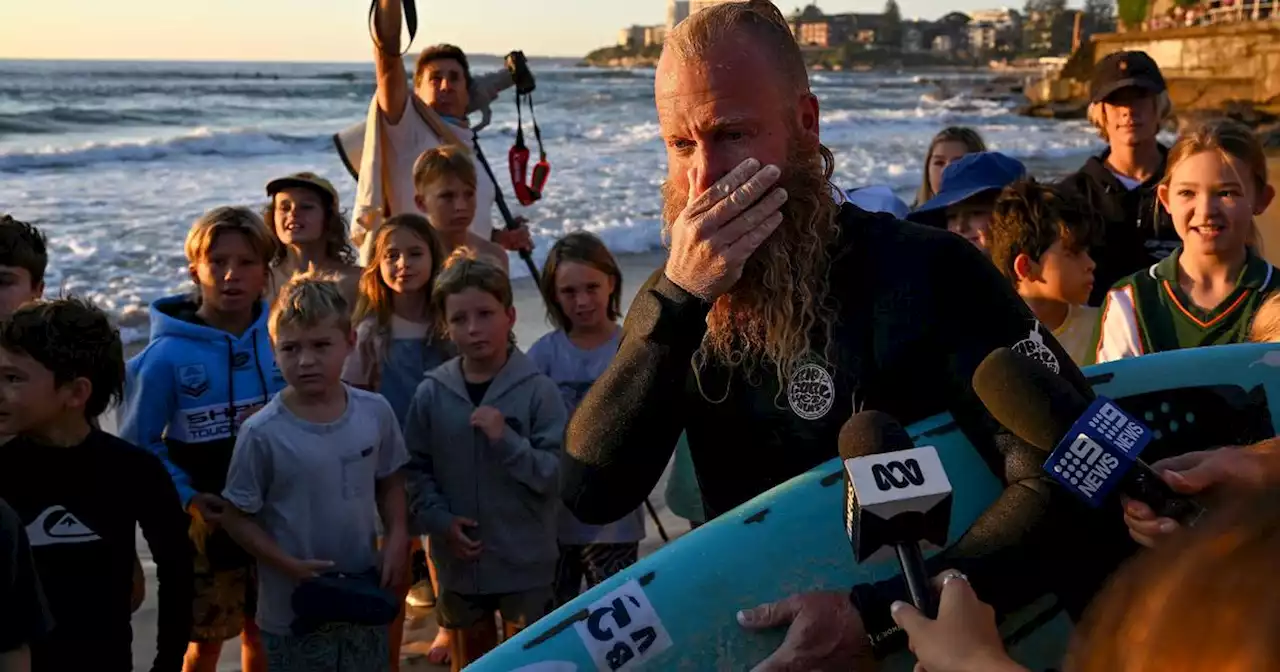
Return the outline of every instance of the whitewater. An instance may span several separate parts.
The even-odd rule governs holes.
[[[349,209],[356,186],[333,147],[331,134],[363,119],[374,89],[372,64],[346,64],[0,61],[0,210],[39,225],[51,239],[48,293],[70,292],[90,298],[119,317],[126,341],[146,340],[146,306],[157,297],[191,289],[182,247],[187,228],[203,211],[218,205],[266,206],[263,187],[270,178],[306,169],[332,179]],[[538,116],[553,170],[543,201],[525,210],[509,198],[515,212],[530,218],[540,260],[554,239],[579,228],[597,233],[618,255],[650,251],[661,247],[659,187],[665,172],[665,152],[654,111],[652,70],[582,69],[569,60],[533,59]],[[887,183],[908,201],[919,182],[927,142],[944,125],[977,127],[992,148],[1024,160],[1034,174],[1060,172],[1102,146],[1085,124],[1017,117],[1008,104],[958,97],[937,101],[927,80],[970,81],[994,76],[980,73],[814,73],[813,86],[822,106],[821,135],[838,159],[834,182],[842,188]],[[484,149],[501,176],[516,127],[515,105],[508,91],[494,105],[491,125],[480,133]],[[477,73],[499,69],[500,59],[478,56],[472,66]],[[515,276],[528,275],[522,263],[511,264]]]

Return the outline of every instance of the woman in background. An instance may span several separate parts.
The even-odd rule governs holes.
[[[948,127],[936,135],[931,142],[925,158],[922,182],[912,206],[912,210],[935,197],[941,189],[942,175],[946,167],[959,158],[967,154],[988,151],[985,142],[975,130],[965,127]]]

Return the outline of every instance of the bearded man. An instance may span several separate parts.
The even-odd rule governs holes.
[[[838,429],[856,410],[879,409],[905,424],[947,410],[1008,488],[988,512],[935,564],[965,571],[979,595],[1004,612],[1052,590],[1068,599],[1054,582],[1065,581],[1076,614],[1114,563],[1094,573],[1073,564],[1071,571],[1055,571],[1053,544],[1075,537],[1064,528],[1081,529],[1079,508],[1066,493],[1054,494],[1040,469],[1043,457],[999,428],[971,390],[971,373],[998,346],[1031,346],[1081,388],[1084,378],[987,259],[959,236],[859,210],[829,184],[834,157],[819,141],[819,110],[802,56],[785,20],[771,3],[757,0],[718,5],[686,20],[668,38],[656,75],[656,105],[670,164],[663,190],[669,257],[634,298],[618,355],[584,400],[567,430],[564,496],[567,507],[583,522],[605,524],[632,512],[658,482],[681,432],[686,433],[709,519],[836,456]],[[842,670],[904,643],[893,631],[888,605],[908,596],[900,578],[847,593],[808,593],[742,613],[738,619],[748,628],[790,627],[784,645],[757,670]],[[1127,541],[1118,510],[1108,521],[1113,536]],[[1090,553],[1098,546],[1098,528],[1090,528]]]

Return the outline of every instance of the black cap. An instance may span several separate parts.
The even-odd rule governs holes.
[[[1167,87],[1158,65],[1149,55],[1141,51],[1123,51],[1109,54],[1096,64],[1091,84],[1091,102],[1101,102],[1120,89],[1131,87],[1138,87],[1157,94],[1165,91]]]

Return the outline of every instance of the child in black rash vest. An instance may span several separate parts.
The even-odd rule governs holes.
[[[120,336],[101,311],[78,299],[27,304],[0,326],[0,432],[17,436],[0,450],[0,494],[18,514],[26,527],[39,577],[56,624],[51,634],[33,645],[33,670],[56,672],[85,669],[107,672],[133,670],[131,600],[136,543],[135,528],[140,527],[154,557],[160,586],[157,642],[152,671],[180,670],[191,619],[191,549],[187,536],[188,521],[166,469],[155,456],[90,425],[123,392],[124,364]]]
[[[28,672],[30,668],[30,644],[48,635],[52,630],[53,624],[34,565],[29,541],[16,512],[0,498],[0,672]]]

